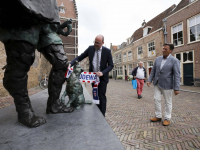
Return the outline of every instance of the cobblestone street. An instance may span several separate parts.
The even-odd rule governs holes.
[[[6,96],[8,97],[4,97],[0,98],[0,109],[6,107],[6,106],[10,106],[10,105],[14,104],[14,101],[12,97],[10,96]],[[43,90],[38,86],[37,87],[29,89],[28,91],[28,95],[30,96]]]
[[[199,93],[195,93],[180,91],[180,93],[177,97],[173,95],[173,104],[171,124],[168,126],[163,126],[161,122],[150,122],[150,118],[154,117],[154,101],[153,97],[154,91],[153,85],[149,88],[145,85],[142,94],[143,98],[138,100],[136,90],[132,89],[131,83],[129,82],[110,80],[107,89],[107,108],[106,119],[119,139],[127,150],[132,150],[136,149],[141,150],[193,150],[200,149],[200,95]],[[86,87],[91,95],[92,88],[89,83]],[[164,105],[162,100],[162,111]],[[198,86],[197,91],[200,89]]]

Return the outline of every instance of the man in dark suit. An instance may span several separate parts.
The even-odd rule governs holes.
[[[90,63],[89,71],[92,72],[96,72],[97,75],[100,79],[100,83],[98,86],[98,94],[100,102],[101,103],[97,105],[100,110],[104,116],[105,118],[106,108],[106,101],[107,103],[106,94],[107,84],[109,80],[109,72],[112,70],[113,66],[113,62],[111,52],[111,50],[101,45],[105,44],[104,43],[104,38],[102,35],[98,35],[95,39],[94,44],[93,46],[89,46],[82,54],[74,59],[69,65],[69,67],[74,65],[74,62],[77,60],[79,62],[83,60],[84,58],[89,57],[89,65]]]

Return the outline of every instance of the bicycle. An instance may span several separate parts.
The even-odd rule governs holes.
[[[48,77],[46,72],[45,74],[45,78],[42,80],[41,80],[39,84],[40,88],[44,90],[44,89],[48,88]]]

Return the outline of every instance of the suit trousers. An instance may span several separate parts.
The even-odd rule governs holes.
[[[106,109],[107,98],[106,97],[107,83],[108,82],[106,82],[102,79],[100,79],[100,84],[98,86],[98,94],[100,103],[98,104],[97,105],[104,117],[105,117]],[[93,83],[92,86],[94,85]]]
[[[158,118],[162,118],[161,103],[161,94],[163,94],[164,98],[165,110],[164,119],[170,120],[171,119],[172,105],[172,89],[167,90],[163,89],[162,89],[157,85],[155,85],[154,88],[154,93],[155,109],[155,116]]]

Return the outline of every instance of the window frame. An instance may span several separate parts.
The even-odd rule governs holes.
[[[128,61],[132,60],[132,55],[132,51],[128,51],[128,57]],[[130,54],[131,54],[130,57],[129,54]],[[130,52],[130,53],[129,53],[129,52]]]
[[[118,63],[118,55],[116,55],[116,63]]]
[[[123,67],[121,66],[119,67],[118,68],[118,75],[123,75]]]
[[[198,41],[196,35],[197,37],[197,31],[194,33],[196,34],[195,39],[194,41],[191,41],[190,34],[190,28],[192,27],[196,27],[196,29],[198,24],[200,27],[200,21],[197,25],[196,18],[195,21],[195,25],[191,26],[190,25],[190,21],[191,19],[199,17],[200,19],[200,13],[187,19],[187,26],[188,24],[187,28],[188,32],[187,31],[188,35],[188,43],[192,43],[199,42],[200,40],[200,36],[199,37]],[[199,34],[200,34],[200,30],[199,29]]]
[[[155,45],[155,41],[151,41],[147,43],[148,58],[149,57],[151,57],[156,56]],[[153,55],[149,55],[149,51],[150,53],[149,48],[150,48],[149,45],[151,43],[153,42],[154,43],[153,48],[154,46],[154,51],[153,49],[154,53]]]
[[[142,58],[143,58],[143,50],[143,47],[141,46],[138,46],[137,49],[137,59],[143,59]],[[141,47],[142,53],[140,53],[142,54],[138,54],[139,50],[140,47]],[[139,56],[140,55],[141,55],[140,57],[140,58],[139,57]]]
[[[171,27],[171,43],[173,43],[175,47],[176,47],[184,45],[184,35],[183,26],[183,22],[180,22]],[[179,24],[180,25],[183,27],[181,28],[182,34],[182,44],[178,44],[178,38],[179,40],[178,35],[178,33],[181,31],[178,31],[176,32],[177,36],[177,40],[176,38],[177,42],[177,45],[174,44],[174,40],[173,35],[176,33],[173,33],[173,30],[176,26],[178,29]]]
[[[126,53],[127,52],[123,53],[123,62],[127,61],[126,60]]]
[[[131,64],[128,65],[128,71],[129,71],[129,75],[132,75],[133,65]],[[130,65],[132,66],[130,69]],[[131,69],[131,70],[130,70]]]
[[[123,62],[122,61],[121,58],[121,54],[118,55],[119,63]]]

